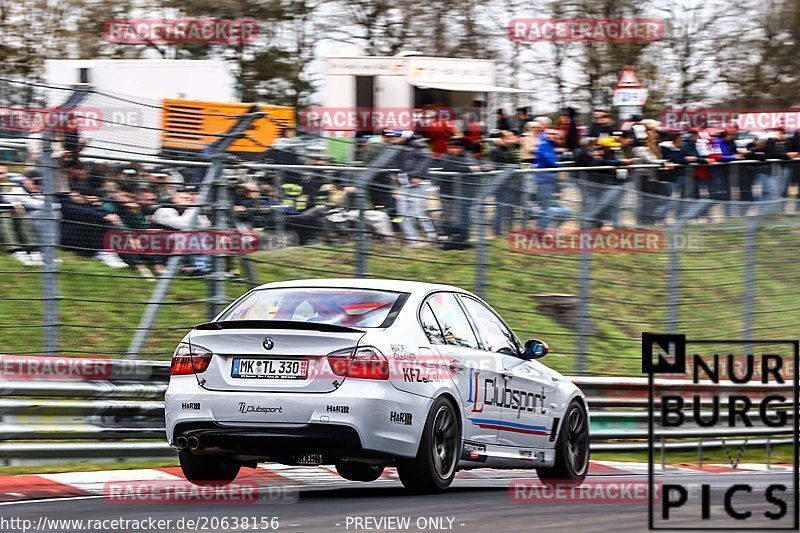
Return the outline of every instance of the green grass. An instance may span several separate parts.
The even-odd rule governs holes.
[[[600,460],[630,462],[648,462],[648,452],[644,451],[637,451],[591,452],[591,460]],[[698,455],[696,450],[683,451],[675,450],[669,450],[665,455],[665,462],[672,465],[683,464],[697,464]],[[771,464],[792,464],[794,455],[792,445],[772,445],[771,452]],[[766,451],[764,447],[747,446],[741,456],[741,463],[766,463]],[[702,454],[703,458],[703,464],[720,464],[725,465],[729,464],[729,459],[724,449],[704,449]],[[739,446],[731,446],[730,453],[735,463],[739,451]],[[659,448],[654,449],[654,461],[660,465],[661,458]]]
[[[45,474],[67,472],[84,472],[112,470],[147,469],[154,468],[175,467],[179,465],[177,459],[162,459],[158,460],[150,460],[124,461],[89,463],[85,461],[79,462],[68,462],[56,464],[9,466],[0,466],[0,475]]]
[[[615,375],[640,373],[640,332],[667,330],[668,253],[660,253],[594,254],[591,273],[591,305],[592,334],[588,342],[588,368],[591,374]],[[63,350],[107,355],[125,352],[155,284],[145,280],[132,270],[114,271],[97,261],[62,252],[65,260],[60,278]],[[488,299],[522,338],[540,337],[550,342],[552,353],[545,362],[559,371],[574,372],[578,337],[571,326],[539,311],[535,293],[578,293],[579,255],[512,254],[505,239],[490,240],[488,275],[480,281],[488,285]],[[703,238],[703,249],[680,253],[679,330],[690,338],[741,338],[743,329],[744,231],[728,222],[690,226],[688,231]],[[758,233],[754,326],[753,338],[797,338],[796,314],[800,280],[800,270],[795,266],[800,245],[800,228],[780,226],[792,219],[784,217],[767,220]],[[0,345],[4,351],[38,352],[41,346],[42,303],[40,271],[20,266],[9,255],[1,255],[0,268],[0,326],[20,326],[13,329],[0,328]],[[371,243],[368,267],[371,276],[442,282],[476,290],[475,250],[444,251],[431,247],[413,249],[389,244]],[[356,272],[354,245],[293,248],[255,254],[257,280],[263,282],[310,277],[354,276]],[[186,329],[208,318],[208,304],[200,301],[208,297],[208,285],[204,280],[184,278],[175,281],[157,317],[156,330],[148,340],[142,358],[167,359]],[[244,283],[225,282],[227,297],[236,297],[248,288]]]

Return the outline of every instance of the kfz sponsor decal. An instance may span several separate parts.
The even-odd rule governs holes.
[[[391,423],[403,425],[412,425],[412,413],[404,412],[398,412],[392,411],[390,413],[389,420]]]
[[[255,405],[247,404],[244,402],[239,402],[238,409],[240,413],[282,413],[282,406],[275,407]]]
[[[404,382],[417,383],[429,383],[440,382],[444,379],[441,374],[441,369],[435,368],[422,368],[413,366],[411,367],[403,366],[402,370]]]
[[[642,371],[648,375],[649,521],[650,530],[798,530],[800,519],[798,504],[799,475],[798,464],[798,365],[800,342],[795,340],[687,340],[685,335],[642,333]],[[686,463],[685,456],[671,460],[670,455],[686,451],[687,437],[693,434],[715,435],[706,439],[707,447],[716,439],[721,449],[712,464],[702,464],[708,449],[696,448],[699,473],[690,477],[670,475],[669,464]],[[792,455],[792,466],[776,465],[772,453],[776,442],[788,442],[784,449]],[[664,468],[658,477],[661,486],[661,498],[657,505],[653,500],[655,470]]]

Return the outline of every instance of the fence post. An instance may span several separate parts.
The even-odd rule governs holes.
[[[288,238],[288,234],[285,230],[285,215],[282,209],[284,205],[284,183],[286,182],[284,174],[289,171],[283,170],[276,172],[275,180],[273,182],[273,186],[277,192],[278,197],[277,202],[281,210],[276,218],[275,243],[275,248],[278,249],[291,246],[291,242]],[[270,251],[272,247],[272,242],[270,245]]]
[[[358,187],[355,193],[355,204],[358,211],[357,234],[357,277],[366,277],[367,273],[367,261],[368,241],[367,228],[365,219],[366,201],[366,195],[363,186]]]
[[[588,339],[590,331],[589,301],[591,292],[591,250],[581,248],[579,270],[579,297],[577,333],[578,332],[576,366],[575,371],[577,375],[585,375],[588,367],[587,361]],[[581,230],[585,231],[591,228],[595,210],[588,200],[587,196],[587,177],[585,171],[580,171],[578,181],[581,193],[581,204],[583,208],[581,219]]]
[[[217,253],[213,256],[213,270],[209,283],[210,294],[209,315],[209,320],[213,319],[224,307],[227,301],[225,289],[226,269],[228,256]],[[216,230],[225,230],[230,228],[228,217],[230,208],[226,181],[224,175],[224,167],[221,163],[220,171],[216,175],[212,186],[213,198],[212,202],[213,222],[212,227]]]
[[[485,182],[485,175],[481,175],[479,184],[478,203],[478,223],[477,232],[476,255],[475,280],[476,294],[485,300],[488,298],[488,284],[487,280],[488,266],[488,248],[487,235],[486,204],[488,197],[487,191],[488,189]]]
[[[680,237],[683,221],[679,219],[674,224],[672,230],[669,234],[671,238],[671,242],[667,243],[669,247],[668,278],[667,295],[667,332],[671,334],[676,334],[678,329],[679,311],[680,269],[680,250],[678,245],[678,238]]]
[[[43,352],[47,355],[54,355],[59,352],[60,344],[60,332],[58,303],[59,295],[59,270],[56,260],[57,243],[59,221],[57,219],[53,200],[56,193],[55,176],[53,169],[52,150],[53,131],[45,130],[43,134],[43,145],[41,165],[45,206],[46,228],[41,245],[43,252],[44,268],[43,272],[44,326]]]
[[[759,214],[748,220],[745,238],[744,284],[743,291],[743,339],[748,341],[751,337],[753,328],[753,316],[755,301],[756,264],[757,232],[760,221],[761,215]],[[751,346],[745,346],[745,353],[750,353]]]
[[[591,251],[582,249],[580,261],[579,288],[578,338],[576,365],[575,371],[577,375],[585,375],[588,367],[587,360],[589,329],[589,303],[591,291],[590,287],[591,283]]]

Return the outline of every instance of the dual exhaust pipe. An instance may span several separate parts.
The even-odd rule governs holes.
[[[175,443],[179,450],[188,450],[195,451],[203,447],[200,440],[197,436],[191,436],[187,437],[182,435],[176,438]]]

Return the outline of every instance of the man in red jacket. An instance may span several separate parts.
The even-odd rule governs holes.
[[[436,157],[446,154],[449,139],[454,136],[455,131],[449,119],[450,111],[444,108],[439,107],[432,110],[434,115],[433,120],[427,130],[426,135],[429,140],[431,150]]]

